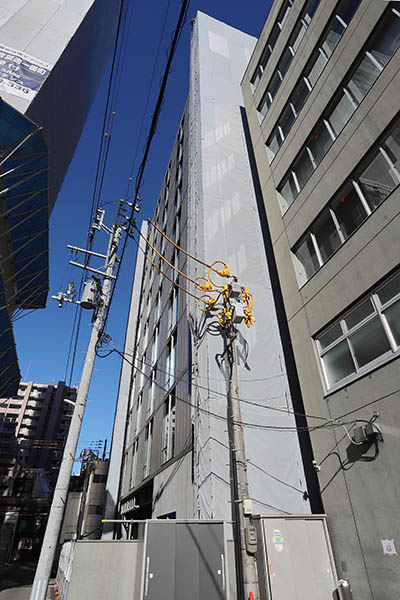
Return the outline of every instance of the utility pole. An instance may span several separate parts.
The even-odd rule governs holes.
[[[104,319],[110,298],[114,270],[117,260],[117,252],[121,236],[121,228],[118,224],[122,203],[121,201],[115,225],[110,229],[102,224],[104,211],[100,211],[101,217],[97,212],[93,228],[98,230],[102,229],[109,233],[109,242],[106,256],[89,251],[72,247],[73,250],[96,256],[105,258],[105,272],[75,263],[75,265],[103,276],[103,281],[99,300],[96,308],[94,302],[92,307],[97,311],[92,330],[74,410],[55,489],[44,538],[31,593],[30,600],[45,600],[47,592],[48,583],[56,550],[69,488],[69,484],[88,395],[96,354],[96,347],[102,331]],[[65,301],[74,301],[60,293],[55,297],[59,302],[59,307]]]
[[[231,285],[231,294],[224,297],[225,312],[229,317],[225,330],[226,353],[230,367],[228,388],[227,420],[230,451],[232,519],[234,523],[234,529],[238,600],[260,600],[257,565],[254,555],[257,549],[257,540],[256,531],[252,523],[252,503],[249,499],[248,488],[247,469],[240,402],[236,348],[236,338],[237,334],[235,324],[243,321],[242,305],[233,298],[238,298],[240,286],[235,283]]]

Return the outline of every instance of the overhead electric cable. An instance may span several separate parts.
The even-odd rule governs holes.
[[[337,422],[336,420],[332,420],[332,421],[311,427],[282,426],[268,425],[263,425],[256,423],[241,422],[240,424],[244,427],[275,431],[290,431],[294,432],[299,431],[314,431],[320,429],[342,427],[342,423]],[[221,420],[226,421],[226,416],[221,415],[203,408],[184,398],[178,397],[175,392],[175,398],[180,401],[204,413]],[[115,350],[120,356],[140,373],[146,376],[145,371],[134,366],[134,364],[125,357],[124,354],[115,349]],[[170,393],[170,391],[156,381],[155,382],[156,386],[166,393]]]
[[[108,151],[104,160],[103,161],[106,124],[109,119],[110,109],[110,103],[115,75],[115,68],[117,60],[121,29],[121,26],[124,22],[123,17],[126,0],[120,0],[120,5],[114,46],[104,113],[96,170],[91,206],[89,217],[86,250],[90,250],[92,246],[93,237],[90,230],[93,216],[99,205],[100,197],[97,192],[99,179],[101,171],[104,172],[108,156]],[[67,357],[64,380],[67,382],[69,373],[69,385],[71,385],[75,363],[81,322],[82,310],[78,303],[76,306],[73,324]],[[85,275],[85,271],[83,269],[77,293],[79,299],[81,297]],[[89,254],[85,254],[85,260],[84,265],[87,266],[89,261]]]
[[[155,134],[167,83],[172,62],[176,49],[180,31],[184,24],[186,19],[187,10],[189,5],[189,0],[183,0],[176,27],[174,32],[173,39],[167,61],[151,123],[150,128],[145,147],[143,158],[138,170],[135,185],[135,190],[133,204],[129,220],[132,223],[135,211],[136,201],[139,195],[140,189],[142,183],[144,171],[147,161],[152,141]],[[110,309],[115,291],[129,236],[125,236],[112,290],[108,307],[105,316],[102,330],[105,331]]]

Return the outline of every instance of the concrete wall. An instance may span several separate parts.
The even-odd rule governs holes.
[[[268,160],[265,143],[336,3],[332,1],[321,2],[310,29],[304,38],[267,116],[261,125],[256,110],[257,102],[263,93],[268,76],[258,86],[257,93],[253,95],[249,81],[263,46],[257,48],[243,80],[243,90],[258,166],[268,222],[272,238],[305,405],[307,413],[332,419],[351,411],[349,428],[355,418],[369,420],[374,409],[379,411],[378,423],[384,433],[386,443],[380,446],[380,456],[373,462],[356,462],[350,471],[341,471],[336,451],[344,461],[349,440],[342,431],[321,429],[311,434],[316,462],[322,463],[319,478],[323,496],[339,576],[351,579],[355,600],[400,598],[399,556],[384,555],[382,540],[391,539],[400,545],[399,506],[397,499],[400,487],[398,460],[400,449],[400,415],[398,391],[398,358],[330,394],[325,389],[313,336],[399,264],[400,192],[398,187],[312,278],[300,290],[295,274],[290,250],[325,205],[398,112],[400,54],[398,50],[286,213],[282,216],[276,188],[323,111],[328,105],[334,91],[373,30],[388,3],[367,1],[362,2],[271,165]],[[281,2],[275,2],[272,10],[276,13]],[[285,29],[281,35],[287,38],[289,32]],[[309,425],[316,425],[315,421],[309,418]],[[267,69],[273,70],[273,59]]]
[[[108,600],[112,598],[130,598],[134,600],[139,600],[140,592],[143,551],[143,542],[125,541],[81,541],[76,544],[71,576],[67,594],[66,600]]]

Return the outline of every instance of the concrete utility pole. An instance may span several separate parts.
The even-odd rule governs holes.
[[[231,458],[231,477],[232,481],[231,490],[232,512],[235,534],[235,545],[237,580],[237,588],[238,600],[260,600],[257,566],[254,554],[256,550],[257,542],[255,535],[255,530],[251,522],[252,508],[248,493],[248,487],[247,470],[240,403],[236,351],[236,327],[232,324],[227,328],[226,349],[230,367],[228,394],[228,429]],[[233,306],[229,305],[227,309],[231,310]]]
[[[116,222],[111,230],[102,225],[100,226],[109,233],[109,240],[107,252],[105,259],[105,273],[90,268],[86,266],[78,265],[86,270],[96,272],[104,277],[95,320],[93,326],[74,410],[61,464],[42,547],[30,597],[30,600],[45,600],[50,575],[62,522],[77,445],[86,405],[88,393],[96,355],[96,348],[102,329],[104,319],[110,298],[114,269],[117,259],[117,252],[121,234],[121,228],[118,224],[118,216]],[[89,251],[80,250],[85,253],[102,256]],[[99,225],[94,228],[100,229]]]

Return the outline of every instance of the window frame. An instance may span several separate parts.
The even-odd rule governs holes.
[[[368,219],[400,186],[400,171],[393,162],[392,158],[389,156],[384,147],[387,139],[391,136],[393,132],[400,129],[400,113],[396,119],[391,123],[364,156],[347,179],[329,200],[296,243],[292,246],[291,251],[297,279],[300,289],[323,267],[358,230]],[[371,208],[368,198],[364,193],[359,183],[360,177],[368,168],[372,161],[379,154],[386,162],[387,168],[397,177],[398,183],[379,204]],[[355,193],[360,203],[366,214],[365,218],[347,235],[343,230],[336,214],[334,205],[343,194],[347,195],[349,187]],[[336,230],[341,242],[334,252],[327,257],[325,261],[323,260],[314,230],[316,225],[326,211],[329,211]],[[308,279],[301,281],[301,275],[297,270],[296,262],[302,265],[305,273],[304,265],[297,256],[296,252],[306,240],[310,236],[319,262],[319,266]]]
[[[351,21],[356,13],[361,0],[358,0],[358,4],[353,12],[348,24],[340,17],[340,13],[347,9],[351,1],[347,1],[341,0],[336,6],[331,15],[315,47],[307,64],[303,70],[294,87],[289,99],[285,104],[267,141],[266,145],[270,153],[270,164],[272,162],[279,151],[291,129],[295,120],[296,120],[312,90],[315,86],[343,36]],[[295,115],[294,119],[290,126],[286,136],[284,136],[276,152],[273,151],[270,145],[277,128],[280,124],[284,114],[290,104],[292,104],[292,99],[296,90],[304,82],[308,92],[300,109]],[[323,47],[332,28],[333,22],[337,20],[345,27],[333,51],[329,57]],[[322,53],[326,60],[323,67],[315,81],[313,86],[308,78],[311,61],[315,59]]]
[[[397,344],[384,312],[393,305],[400,301],[400,290],[383,304],[379,297],[379,291],[399,275],[399,270],[392,273],[366,294],[361,297],[349,308],[316,335],[313,337],[323,376],[326,391],[330,394],[360,378],[384,364],[400,356],[400,343]],[[390,349],[375,358],[361,367],[358,364],[357,355],[352,344],[351,337],[370,323],[378,318],[387,339]],[[346,341],[354,366],[354,372],[331,385],[329,381],[329,375],[324,360],[324,356],[344,341]],[[371,313],[349,328],[345,319],[356,309],[363,304],[366,300],[370,300],[373,309]],[[319,338],[336,325],[340,325],[342,334],[322,349]]]
[[[294,170],[302,154],[308,147],[310,140],[319,126],[324,122],[330,123],[329,119],[339,105],[342,98],[346,96],[354,110],[343,123],[342,128],[336,133],[331,125],[332,131],[328,130],[330,134],[334,134],[334,142],[343,131],[378,79],[384,68],[376,61],[376,65],[379,65],[380,71],[361,100],[357,101],[354,95],[348,87],[349,82],[357,71],[366,56],[373,58],[369,51],[382,32],[385,31],[385,23],[389,18],[390,14],[393,13],[399,18],[399,28],[400,26],[400,18],[397,12],[389,5],[377,24],[375,29],[367,42],[358,54],[353,63],[338,86],[333,96],[331,101],[325,109],[292,162],[276,189],[285,201],[280,201],[282,213],[284,215],[311,178],[318,165],[314,169],[306,180],[301,188],[296,184],[298,188],[297,194],[290,202],[283,196],[282,191],[290,175]],[[386,65],[390,63],[394,55],[400,49],[400,43]],[[318,164],[325,158],[332,146],[331,145]],[[285,209],[283,205],[287,205]]]

